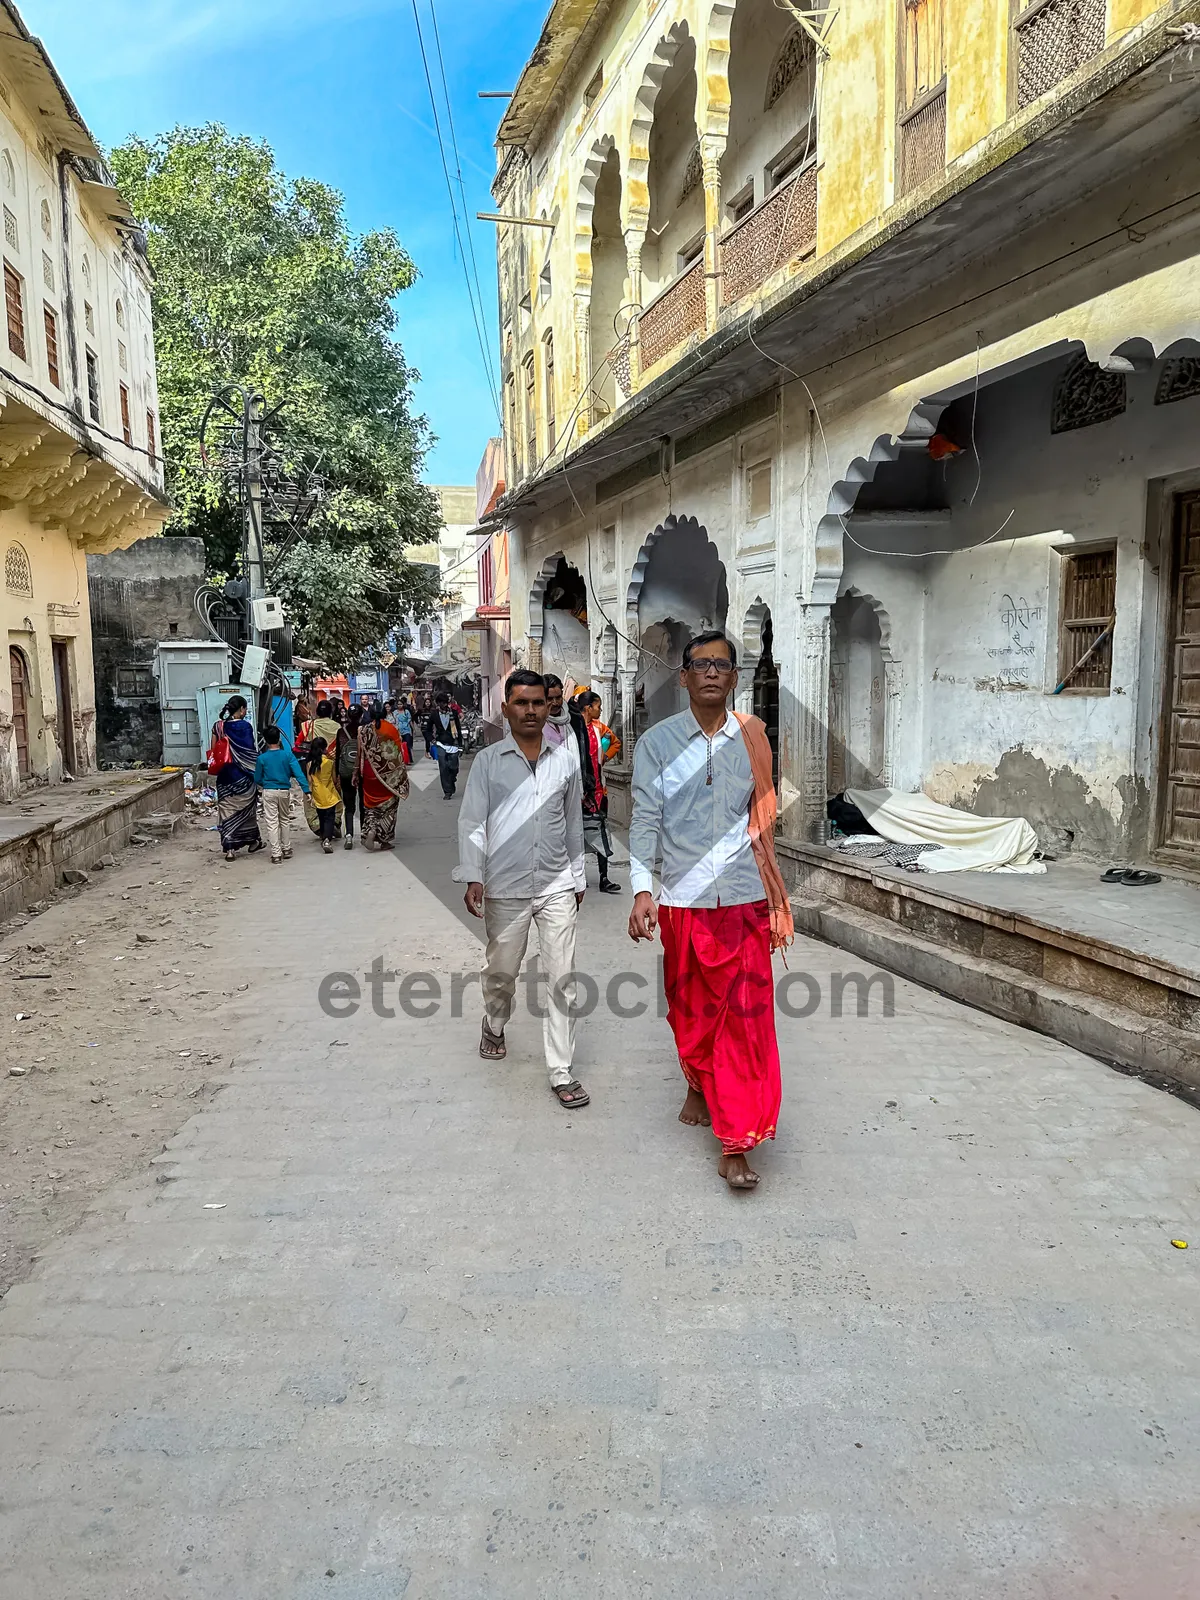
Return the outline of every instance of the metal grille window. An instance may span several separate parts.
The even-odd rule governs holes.
[[[552,332],[547,332],[544,338],[545,410],[546,414],[547,453],[552,453],[556,446],[555,383],[554,344]]]
[[[13,212],[6,206],[4,210],[4,225],[5,241],[10,248],[15,251],[19,249],[19,237],[17,219]]]
[[[1017,51],[1017,104],[1022,108],[1038,99],[1104,48],[1106,27],[1106,0],[1029,0],[1015,20]]]
[[[119,389],[121,422],[124,441],[127,446],[132,446],[134,442],[131,423],[129,391],[125,384],[120,384]]]
[[[1108,692],[1111,685],[1112,637],[1116,608],[1116,549],[1114,545],[1107,548],[1065,555],[1063,559],[1061,616],[1059,648],[1059,683],[1063,692],[1079,691]]]
[[[56,387],[61,387],[59,364],[57,319],[54,310],[44,303],[43,312],[48,373],[51,383]]]
[[[43,281],[46,288],[53,293],[55,289],[55,278],[53,262],[47,252],[42,252],[42,263]]]
[[[128,370],[128,361],[127,348],[123,341],[118,341],[118,353],[119,365],[122,370]]]
[[[8,348],[24,362],[27,358],[23,305],[23,290],[21,277],[5,262],[4,275]]]
[[[148,410],[146,414],[147,432],[147,445],[149,461],[152,468],[157,465],[157,449],[155,416],[153,411]]]
[[[86,349],[86,367],[89,413],[94,422],[101,423],[101,401],[99,369],[97,356],[92,350]]]

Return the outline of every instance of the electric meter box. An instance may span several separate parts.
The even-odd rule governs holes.
[[[269,656],[268,651],[262,647],[248,644],[244,650],[243,662],[239,674],[240,682],[244,685],[258,687],[264,682]]]
[[[266,633],[281,630],[284,626],[283,608],[278,597],[272,596],[264,596],[255,599],[252,603],[253,622],[256,629],[261,633]]]

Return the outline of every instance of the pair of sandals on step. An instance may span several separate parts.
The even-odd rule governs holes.
[[[1127,867],[1114,866],[1105,871],[1101,876],[1101,882],[1133,887],[1147,886],[1161,882],[1161,874]]]

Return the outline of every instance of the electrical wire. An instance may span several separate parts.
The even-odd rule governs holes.
[[[451,102],[440,39],[435,0],[429,0],[429,5],[435,45],[447,114],[447,118],[455,164],[455,172],[463,208],[463,223],[468,246],[477,299],[482,310],[484,303],[470,222],[470,217],[462,171],[462,162],[457,141]],[[490,327],[490,323],[485,319],[485,327]]]
[[[857,549],[872,556],[922,560],[932,557],[957,555],[987,545],[1000,536],[1015,514],[1015,505],[995,532],[975,544],[950,549],[914,552],[877,549],[863,545],[850,532],[844,515],[840,512],[835,513],[842,528],[844,537]],[[806,379],[763,349],[754,338],[752,323],[747,331],[751,343],[760,354],[801,383],[807,395],[820,432],[825,457],[828,488],[827,498],[832,496],[833,482],[831,461],[823,421],[814,395]]]
[[[467,252],[464,247],[459,222],[458,211],[448,164],[434,87],[419,14],[418,0],[410,0],[437,139],[441,163],[451,210],[452,227],[457,244],[474,325],[489,389],[498,420],[503,422],[500,400],[482,328],[485,319],[482,304],[477,307],[467,263]]]

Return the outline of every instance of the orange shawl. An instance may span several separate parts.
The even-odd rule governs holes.
[[[772,951],[785,949],[794,939],[794,923],[788,893],[776,859],[774,844],[774,830],[777,812],[777,802],[773,779],[773,759],[764,724],[755,717],[735,711],[748,752],[754,784],[754,793],[750,808],[749,831],[752,848],[769,904],[770,912]]]

